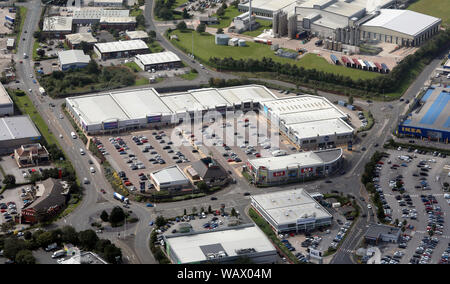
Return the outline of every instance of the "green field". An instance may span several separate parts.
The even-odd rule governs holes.
[[[442,23],[446,26],[450,26],[450,3],[446,0],[419,0],[409,6],[408,9],[414,11],[426,14],[432,16],[437,17],[442,19]]]
[[[153,43],[147,43],[147,45],[151,53],[156,53],[163,52],[164,50],[164,48],[156,41],[151,42]]]
[[[11,97],[15,104],[22,114],[26,114],[30,116],[31,120],[35,123],[40,132],[46,140],[48,144],[54,144],[59,146],[59,144],[52,133],[51,134],[47,125],[34,106],[30,98],[23,92],[9,91]]]
[[[179,77],[180,77],[186,80],[193,80],[198,77],[198,72],[192,72],[192,69],[189,73],[180,75]]]
[[[19,45],[21,39],[20,36],[21,36],[23,27],[27,12],[27,8],[25,7],[19,6],[18,9],[19,9],[18,12],[20,13],[20,17],[21,21],[19,26],[19,30],[17,33],[16,37],[16,41],[14,50],[14,54],[17,50],[17,46]]]
[[[231,57],[235,59],[246,59],[250,58],[257,59],[261,59],[264,57],[269,57],[278,62],[293,64],[307,68],[341,75],[345,76],[349,76],[355,80],[360,79],[369,79],[382,75],[379,73],[363,71],[345,67],[333,65],[329,63],[323,58],[314,54],[307,54],[299,60],[293,60],[276,56],[269,46],[252,42],[247,42],[248,47],[238,47],[215,45],[214,36],[207,33],[200,34],[194,31],[194,54],[199,60],[207,64],[211,57],[219,57],[217,58]],[[178,36],[179,40],[170,40],[173,44],[188,53],[192,51],[192,38],[191,31],[183,32],[176,30],[171,33]]]
[[[233,19],[237,16],[241,14],[234,6],[229,6],[225,11],[225,15],[221,17],[219,17],[215,14],[211,15],[214,17],[218,17],[220,21],[220,23],[215,25],[209,25],[209,27],[218,28],[224,28],[229,27]]]

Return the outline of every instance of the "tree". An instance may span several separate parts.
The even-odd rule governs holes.
[[[93,250],[95,247],[99,239],[95,232],[93,230],[89,229],[84,231],[79,232],[78,236],[80,241],[81,246],[87,250]]]
[[[348,100],[348,104],[353,105],[354,100],[353,96],[349,96]]]
[[[104,210],[103,210],[100,216],[101,220],[105,222],[107,222],[109,220],[109,216],[107,212]]]
[[[115,207],[114,207],[110,214],[109,219],[110,223],[112,224],[116,224],[122,222],[126,217],[124,212],[123,209],[117,206]]]
[[[4,256],[9,259],[14,260],[19,251],[24,250],[26,249],[26,245],[25,241],[20,239],[9,238],[4,241],[3,252]]]
[[[183,215],[187,215],[187,210],[185,208],[184,210],[183,213],[184,211]]]
[[[122,254],[121,249],[116,247],[114,244],[109,244],[111,245],[107,245],[104,249],[103,255],[104,255],[106,261],[113,264],[120,264],[122,261]]]
[[[207,191],[208,189],[208,188],[207,184],[203,181],[199,181],[197,184],[198,189],[202,191]]]
[[[156,35],[157,36],[155,31],[154,30],[150,30],[152,31],[149,31],[149,35],[152,39],[156,39]]]
[[[210,204],[208,207],[208,213],[212,214],[210,213],[212,213],[212,209]]]
[[[49,231],[48,231],[39,235],[36,240],[38,245],[43,248],[47,247],[50,244],[54,242],[54,238],[53,234]]]
[[[45,56],[45,50],[43,49],[38,49],[37,51],[37,55],[41,57]]]
[[[217,32],[215,33],[218,34],[224,34],[224,32],[223,28],[218,28]]]
[[[165,225],[167,222],[164,217],[160,215],[159,217],[158,215],[155,221],[155,223],[157,227],[161,227]]]
[[[182,14],[183,18],[184,19],[189,19],[190,17],[190,16],[186,8],[184,8],[183,11],[183,16]]]
[[[7,174],[9,175],[6,175],[3,181],[3,182],[7,187],[11,187],[15,186],[16,182],[15,176],[13,175]]]
[[[202,23],[198,25],[196,29],[197,32],[200,33],[204,33],[206,30],[206,25],[203,23]]]
[[[16,254],[15,261],[18,264],[35,264],[36,262],[36,261],[30,250],[21,250]]]
[[[24,239],[27,240],[31,240],[32,236],[32,233],[30,231],[26,231],[24,234]]]
[[[181,31],[185,31],[187,28],[187,26],[185,22],[184,21],[180,21],[182,22],[179,22],[176,26],[177,29]]]
[[[101,252],[103,252],[105,250],[106,246],[111,245],[111,241],[106,239],[101,239],[98,241],[97,242],[95,246],[95,250]]]
[[[136,22],[137,26],[141,26],[145,27],[145,17],[141,14],[136,17]]]
[[[76,245],[79,243],[78,233],[76,231],[72,226],[64,226],[61,230],[61,237],[62,241],[66,243],[70,243]]]
[[[81,41],[79,46],[78,49],[84,50],[82,51],[86,54],[88,54],[91,48],[91,46],[85,41]]]
[[[87,66],[86,67],[86,71],[90,74],[98,74],[100,70],[100,69],[96,61],[94,60],[90,60]],[[52,74],[55,73],[54,71]]]
[[[231,212],[231,216],[236,217],[237,216],[237,212],[236,212],[235,208],[232,208]]]
[[[216,12],[216,13],[219,17],[223,17],[225,15],[225,11],[221,6]]]

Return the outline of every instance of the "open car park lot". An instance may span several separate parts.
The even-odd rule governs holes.
[[[257,116],[253,119],[238,117],[230,122],[222,123],[211,121],[207,123],[191,125],[156,129],[140,130],[129,133],[105,135],[96,137],[107,154],[106,157],[117,172],[123,171],[130,182],[127,186],[133,191],[138,190],[141,181],[145,181],[147,192],[150,188],[148,178],[150,173],[176,164],[183,170],[193,162],[210,155],[219,162],[229,174],[240,176],[241,168],[248,159],[271,156],[271,152],[275,150],[285,150],[287,154],[297,152],[297,149],[290,144],[285,137],[279,136],[278,131],[271,141],[269,131],[259,131],[257,125],[265,122],[265,118]]]
[[[449,181],[448,174],[443,172],[443,167],[448,163],[448,159],[432,153],[422,154],[416,151],[398,150],[387,150],[391,157],[382,159],[383,165],[379,165],[379,177],[376,177],[374,183],[379,185],[377,190],[380,194],[381,199],[385,207],[389,206],[385,212],[390,214],[393,223],[397,218],[401,224],[405,219],[407,224],[401,241],[397,244],[383,244],[382,249],[382,255],[392,257],[396,251],[402,251],[404,255],[398,254],[399,263],[419,262],[426,263],[439,263],[444,252],[447,248],[450,241],[450,230],[448,226],[450,219],[449,215],[450,209],[449,199],[445,198],[442,184]],[[394,186],[398,182],[404,189],[403,194]],[[429,235],[428,231],[434,229],[434,235],[428,239]],[[401,248],[400,242],[406,244],[406,248]],[[411,260],[415,254],[415,259]]]

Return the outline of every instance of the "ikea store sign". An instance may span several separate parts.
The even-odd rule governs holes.
[[[418,128],[414,128],[402,126],[401,125],[400,130],[401,132],[405,133],[418,134],[422,134],[422,130]]]

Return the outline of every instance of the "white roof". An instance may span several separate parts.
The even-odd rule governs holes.
[[[94,3],[109,3],[118,4],[122,4],[124,0],[94,0]]]
[[[78,10],[73,12],[73,18],[76,19],[99,19],[102,17],[125,17],[129,16],[129,10],[121,10],[101,9],[84,9],[82,10]]]
[[[249,85],[247,86],[243,86],[224,88],[218,89],[218,91],[222,97],[224,97],[228,102],[232,103],[239,103],[249,101],[259,102],[271,100],[278,98],[264,86],[254,85]]]
[[[13,103],[12,99],[11,98],[5,88],[1,82],[0,83],[0,105],[2,105],[9,104],[9,105]]]
[[[80,63],[89,63],[90,59],[90,56],[84,54],[83,50],[77,50],[76,49],[72,50],[60,51],[58,54],[59,61],[61,65],[73,64]]]
[[[100,23],[112,23],[110,24],[117,23],[121,24],[126,23],[136,23],[136,17],[131,16],[128,16],[124,17],[101,17],[100,19]]]
[[[190,90],[189,93],[191,93],[193,97],[197,99],[205,108],[209,108],[211,109],[220,106],[229,106],[231,105],[227,100],[223,98],[217,90],[218,89],[208,88],[203,88],[205,89]]]
[[[168,167],[158,171],[156,171],[150,174],[153,181],[157,184],[161,186],[164,186],[165,184],[170,185],[175,185],[188,184],[189,180],[180,168],[176,165],[170,167]]]
[[[353,133],[353,128],[346,123],[340,119],[329,119],[327,120],[323,120],[300,123],[288,125],[289,128],[294,132],[296,136],[300,139],[314,138],[319,136],[324,137],[324,136],[343,135],[347,134],[349,135]]]
[[[34,124],[28,115],[23,115],[19,116],[6,117],[0,118],[0,141],[11,140],[16,139],[36,137],[40,137],[41,136],[39,132]]]
[[[296,0],[253,0],[252,3],[252,9],[254,8],[258,9],[267,10],[274,12],[275,12],[288,6],[292,4],[296,3]],[[249,4],[248,1],[246,4],[240,4],[248,8]]]
[[[97,39],[90,33],[74,33],[76,34],[71,34],[65,35],[65,38],[72,44],[78,44],[84,41],[88,43],[97,43]]]
[[[147,116],[151,116],[165,114],[172,114],[171,110],[161,101],[156,91],[152,88],[146,88],[142,89],[138,89],[130,91],[115,92],[111,93],[111,96],[115,101],[128,116],[128,117],[136,119],[139,118],[144,118]]]
[[[312,167],[337,160],[342,154],[342,150],[339,148],[331,150],[317,151],[312,151],[297,153],[289,155],[274,157],[266,157],[262,158],[252,159],[248,161],[253,167],[257,169],[263,167],[271,171],[276,171],[281,170],[292,167],[295,168],[301,168]]]
[[[187,112],[200,111],[204,109],[204,108],[202,104],[190,94],[188,93],[180,93],[178,94],[172,94],[168,95],[160,96],[161,100],[175,113],[184,112],[189,111]]]
[[[15,39],[13,38],[8,38],[7,41],[7,46],[13,46],[15,42]]]
[[[290,97],[290,98],[268,101],[262,103],[271,110],[271,112],[276,114],[279,116],[283,114],[308,112],[320,110],[328,110],[341,113],[342,116],[347,116],[334,106],[330,101],[325,98],[316,96],[308,95],[301,95],[303,96]]]
[[[278,225],[285,224],[291,224],[306,218],[320,219],[325,218],[330,218],[333,216],[315,200],[304,189],[300,188],[300,189],[287,190],[264,194],[254,195],[251,197],[253,202],[257,203],[259,208],[272,220]]]
[[[141,61],[143,65],[148,65],[161,64],[171,62],[177,62],[182,60],[174,53],[169,51],[165,52],[155,53],[148,54],[136,55],[136,58],[140,61]]]
[[[142,39],[147,38],[149,37],[146,31],[138,30],[134,31],[126,31],[126,35],[131,39]]]
[[[123,110],[109,94],[101,94],[99,95],[91,95],[68,98],[66,99],[68,104],[72,106],[72,107],[79,115],[88,125],[96,124],[100,124],[103,122],[118,120],[120,121],[130,119]]]
[[[67,17],[56,16],[52,17],[48,17],[44,18],[43,29],[43,31],[52,31],[56,32],[61,31],[71,31],[72,29],[72,17]]]
[[[255,249],[257,253],[266,252],[273,252],[275,248],[265,235],[257,226],[253,225],[253,226],[234,228],[229,228],[222,230],[217,230],[177,236],[167,236],[166,241],[178,259],[180,263],[189,263],[206,261],[207,257],[202,249],[209,245],[222,249],[227,255],[229,257],[237,256],[236,250],[252,248]]]
[[[95,46],[101,53],[118,52],[136,50],[144,49],[148,49],[147,45],[144,41],[140,40],[130,40],[126,41],[120,41],[103,43],[99,43],[95,44]]]
[[[333,108],[328,109],[320,109],[311,111],[295,113],[284,114],[280,115],[280,120],[282,120],[284,124],[289,125],[293,124],[309,122],[321,120],[326,120],[340,118],[346,118],[346,115],[340,112]]]
[[[383,9],[380,10],[381,14],[362,25],[367,26],[380,27],[391,30],[411,36],[415,36],[434,25],[439,23],[441,19],[409,10]]]

